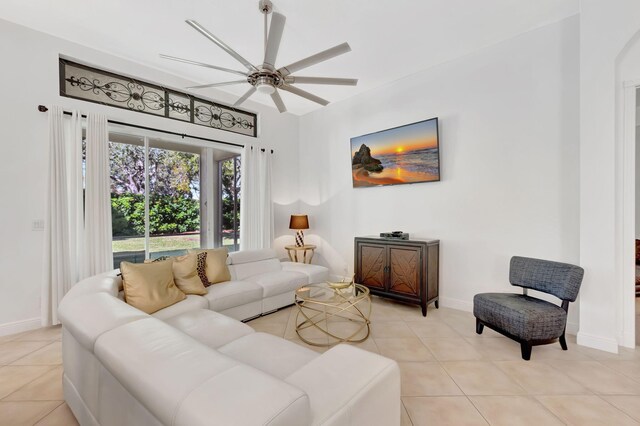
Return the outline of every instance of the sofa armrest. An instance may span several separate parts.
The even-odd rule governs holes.
[[[285,381],[303,390],[309,397],[311,408],[312,425],[399,425],[401,412],[400,387],[400,369],[395,361],[360,349],[349,345],[338,345],[315,359],[289,376]]]

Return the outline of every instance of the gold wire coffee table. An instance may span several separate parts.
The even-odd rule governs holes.
[[[341,289],[333,288],[327,283],[305,285],[297,289],[295,293],[295,303],[298,309],[296,317],[296,332],[302,341],[308,344],[316,346],[329,346],[342,342],[362,342],[370,336],[370,327],[371,301],[368,287],[358,284],[353,284]],[[328,337],[328,341],[322,341],[317,338],[312,337],[311,333],[313,329],[319,330]]]

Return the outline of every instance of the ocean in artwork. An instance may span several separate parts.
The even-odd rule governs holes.
[[[376,186],[435,181],[440,180],[439,146],[437,126],[437,118],[351,139],[353,187],[359,187]]]
[[[411,172],[424,173],[437,176],[439,173],[439,148],[427,148],[423,149],[393,154],[381,155],[375,157],[381,160],[383,167],[390,169],[399,169]]]

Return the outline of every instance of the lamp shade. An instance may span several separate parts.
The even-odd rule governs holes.
[[[289,229],[294,229],[298,230],[303,229],[309,229],[308,215],[291,215]]]

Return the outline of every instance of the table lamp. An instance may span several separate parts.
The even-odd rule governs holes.
[[[308,215],[291,215],[289,228],[292,229],[297,230],[295,239],[296,247],[300,247],[304,246],[304,238],[303,229],[309,229]]]

